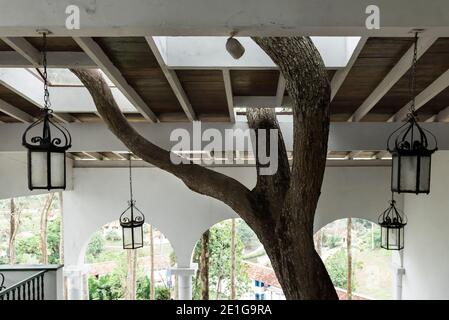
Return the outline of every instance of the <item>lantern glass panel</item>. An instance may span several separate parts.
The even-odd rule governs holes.
[[[35,151],[30,151],[29,157],[30,165],[29,171],[30,169],[30,179],[31,177],[30,185],[31,189],[36,188],[46,188],[48,183],[47,174],[47,152]]]
[[[61,187],[61,188],[65,186],[65,153],[63,152],[51,152],[50,156],[51,162],[50,161],[51,167],[51,186],[56,188]]]
[[[419,191],[423,193],[429,193],[430,189],[430,184],[431,164],[431,157],[430,155],[428,156],[421,156],[420,161],[420,174],[419,187]]]
[[[392,186],[392,190],[397,191],[399,187],[398,183],[399,179],[398,169],[399,167],[399,156],[396,154],[394,154],[392,158],[392,182],[391,180]]]
[[[143,247],[143,226],[140,226],[136,227],[127,227],[123,228],[123,245],[124,249],[135,249]]]
[[[417,188],[418,160],[418,156],[414,155],[400,155],[399,164],[399,171],[400,169],[399,177],[400,181],[399,188],[398,192],[415,192]]]
[[[382,235],[382,248],[390,250],[400,250],[404,248],[404,227],[382,227],[381,233]]]

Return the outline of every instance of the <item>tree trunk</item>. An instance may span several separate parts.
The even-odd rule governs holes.
[[[128,267],[127,282],[127,299],[130,300],[135,300],[136,298],[136,277],[137,255],[137,250],[133,249],[129,250],[126,250],[127,254],[127,262]]]
[[[153,232],[153,228],[151,224],[149,227],[150,248],[150,300],[155,300],[155,286],[154,267],[154,247]]]
[[[10,230],[9,237],[8,252],[9,264],[15,264],[16,262],[16,251],[15,244],[16,238],[20,223],[20,210],[16,205],[15,201],[12,197],[10,200]]]
[[[347,298],[348,300],[352,300],[352,219],[348,217],[347,222]]]
[[[231,268],[230,285],[231,289],[230,297],[231,301],[236,299],[236,232],[235,219],[232,219],[231,226]]]
[[[219,276],[217,281],[216,292],[216,300],[219,300],[220,299],[221,287],[222,278],[223,277]]]
[[[201,290],[201,300],[209,300],[209,235],[210,231],[208,230],[203,233],[201,240],[201,251],[199,267],[200,267]]]
[[[314,248],[313,237],[313,223],[326,163],[329,122],[330,87],[326,69],[318,51],[309,37],[254,37],[253,39],[278,66],[286,82],[286,88],[292,101],[293,119],[293,161],[291,170],[282,135],[273,109],[248,109],[248,124],[253,129],[276,129],[278,138],[278,169],[272,176],[261,174],[261,164],[256,156],[257,181],[255,189],[250,190],[235,179],[191,162],[176,164],[170,160],[177,156],[157,146],[140,135],[127,121],[118,107],[107,84],[97,70],[75,69],[71,70],[82,82],[90,92],[100,115],[112,132],[135,154],[145,161],[171,173],[183,181],[186,186],[195,192],[212,197],[223,202],[239,214],[258,236],[264,246],[287,299],[338,299],[335,289],[322,261]],[[256,140],[259,134],[256,130]]]
[[[48,225],[48,215],[50,211],[51,205],[53,201],[54,195],[54,193],[51,193],[47,195],[45,202],[41,210],[40,229],[40,242],[41,256],[41,260],[42,264],[48,264],[48,250],[47,239],[48,233],[47,229]]]

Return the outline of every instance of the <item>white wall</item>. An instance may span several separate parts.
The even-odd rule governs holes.
[[[236,217],[235,213],[227,206],[219,201],[190,191],[179,179],[157,168],[135,168],[133,171],[135,196],[138,207],[145,213],[146,221],[162,231],[172,244],[180,267],[189,267],[192,252],[197,241],[203,232],[215,224],[223,220]],[[126,208],[128,197],[128,168],[74,168],[75,191],[64,192],[65,253],[66,265],[80,264],[84,263],[84,252],[92,234],[105,224],[118,219],[121,212]],[[334,220],[351,216],[376,221],[380,211],[387,207],[388,195],[389,168],[381,167],[355,168],[327,167],[316,219],[316,229]],[[255,185],[255,168],[222,168],[217,170],[234,177],[251,188]]]
[[[408,218],[408,223],[405,230],[405,239],[404,262],[405,274],[403,278],[403,299],[449,299],[449,213],[449,151],[439,151],[433,156],[431,191],[430,195],[406,195],[404,203],[404,210]]]
[[[37,190],[31,191],[28,189],[27,166],[27,152],[11,152],[9,153],[0,153],[0,199],[6,199],[14,197],[18,197],[47,193],[47,190]],[[69,158],[67,161],[67,189],[72,189],[72,162]]]

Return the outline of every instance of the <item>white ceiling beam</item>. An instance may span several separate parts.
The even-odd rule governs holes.
[[[74,39],[83,50],[100,68],[114,84],[123,94],[136,108],[146,119],[152,122],[157,122],[158,120],[155,114],[132,87],[128,84],[126,80],[118,69],[100,47],[92,38],[86,37],[76,37]]]
[[[449,116],[449,106],[444,109],[440,111],[436,117],[435,121],[442,122],[444,122],[448,120]]]
[[[77,118],[73,116],[68,113],[59,113],[55,112],[57,113],[53,113],[53,116],[59,120],[64,123],[79,122],[80,122]]]
[[[449,12],[449,2],[445,0],[432,0],[432,6],[421,0],[378,0],[374,2],[381,10],[381,29],[368,30],[363,22],[368,16],[365,12],[367,7],[373,1],[335,0],[312,1],[308,0],[251,0],[227,1],[225,6],[222,0],[190,0],[188,6],[183,6],[177,1],[143,0],[76,0],[48,0],[44,1],[28,0],[15,0],[8,2],[7,10],[0,10],[0,35],[13,36],[36,36],[36,26],[48,29],[56,36],[131,36],[164,35],[183,36],[187,35],[208,36],[226,36],[233,30],[238,30],[241,36],[255,35],[266,36],[319,35],[333,36],[338,35],[358,35],[369,34],[379,36],[406,35],[412,28],[431,26],[440,27],[443,31],[447,31],[447,17],[444,13]],[[67,29],[64,23],[66,7],[74,4],[78,5],[80,9],[82,27],[77,30]]]
[[[36,68],[41,64],[42,57],[41,52],[31,45],[25,38],[21,37],[3,37],[2,40],[9,46],[22,56],[28,61]]]
[[[231,80],[230,71],[229,69],[223,69],[222,71],[223,75],[223,79],[224,83],[227,102],[230,120],[233,124],[235,122],[234,101],[233,97],[232,84]]]
[[[13,106],[7,102],[1,99],[0,100],[0,111],[22,122],[26,123],[30,123],[34,121],[34,117],[27,113],[26,113],[19,109]]]
[[[360,53],[365,45],[368,38],[368,37],[364,36],[362,37],[361,37],[355,49],[354,49],[353,53],[346,66],[346,67],[337,71],[332,78],[330,85],[331,85],[331,101],[333,100],[346,78],[352,68]]]
[[[159,65],[171,87],[173,92],[177,98],[183,110],[186,114],[188,119],[191,121],[197,120],[197,117],[187,96],[174,70],[170,70],[167,66],[156,44],[151,36],[145,37],[145,38]]]
[[[419,109],[449,86],[449,69],[439,77],[431,84],[420,93],[416,97],[415,106],[416,111]],[[410,107],[412,103],[411,101],[404,106],[394,115],[387,122],[398,121],[403,121],[406,117],[409,111]]]
[[[353,114],[348,121],[353,122],[357,122],[359,121],[370,112],[381,99],[397,82],[406,72],[410,69],[413,57],[414,49],[412,45],[408,50],[368,97],[358,108]],[[418,60],[438,38],[433,35],[434,34],[423,33],[418,43]]]
[[[96,64],[83,52],[65,52],[47,52],[48,66],[50,68],[98,68]],[[37,65],[31,62],[25,58],[19,53],[14,51],[0,51],[0,68],[31,68],[42,67],[41,61]]]
[[[276,97],[275,107],[278,108],[282,107],[283,106],[284,96],[286,88],[286,82],[282,74],[283,73],[280,73],[277,86]]]
[[[104,160],[106,157],[102,154],[98,152],[83,152],[83,153],[92,158],[96,160]]]

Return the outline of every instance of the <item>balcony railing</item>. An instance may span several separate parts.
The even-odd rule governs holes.
[[[57,300],[63,298],[63,278],[62,265],[0,265],[0,300]]]
[[[8,288],[4,288],[3,290],[0,290],[0,300],[44,300],[44,275],[48,270],[43,270],[31,276]],[[2,275],[2,276],[4,280],[4,276]]]

